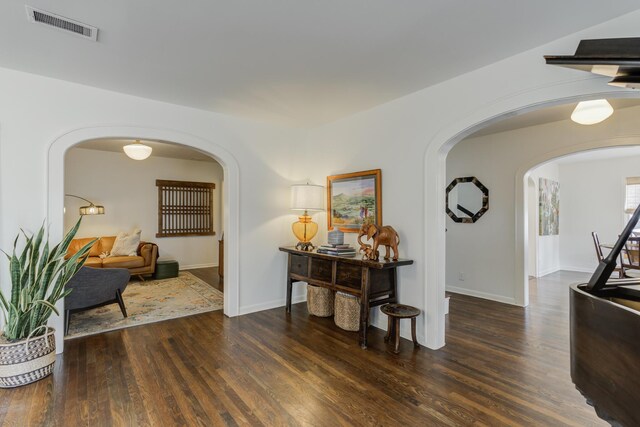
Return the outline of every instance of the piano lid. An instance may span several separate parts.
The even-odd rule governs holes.
[[[605,39],[581,40],[574,55],[544,55],[547,64],[554,65],[590,72],[595,74],[607,76],[612,78],[609,85],[636,89],[640,88],[640,38],[613,38]]]

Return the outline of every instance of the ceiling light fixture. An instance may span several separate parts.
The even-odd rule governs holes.
[[[578,124],[587,125],[597,124],[605,120],[613,114],[614,110],[605,98],[599,100],[583,101],[578,103],[578,104],[571,115],[571,119]]]
[[[140,140],[136,140],[135,143],[124,146],[123,149],[126,155],[132,159],[137,160],[142,160],[146,159],[151,155],[152,151],[152,147],[142,144]]]

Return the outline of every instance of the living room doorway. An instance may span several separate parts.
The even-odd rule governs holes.
[[[224,167],[213,157],[192,148],[159,140],[120,138],[99,138],[83,141],[66,151],[64,161],[64,232],[70,230],[81,215],[82,223],[69,252],[76,251],[84,244],[96,239],[82,273],[68,285],[75,290],[65,300],[65,330],[67,339],[222,309],[224,304],[223,285],[224,186]],[[147,158],[139,159],[138,152],[151,151]],[[129,273],[130,278],[116,275],[118,270]],[[125,150],[126,146],[134,146],[133,156]]]
[[[560,168],[579,156],[595,157],[622,150],[628,158],[636,143],[637,123],[636,116],[640,108],[640,100],[611,98],[610,102],[616,112],[604,122],[588,127],[574,122],[570,117],[578,102],[553,106],[505,119],[479,130],[458,142],[448,153],[446,161],[447,182],[466,175],[477,177],[489,190],[490,211],[475,223],[455,223],[447,218],[446,249],[446,282],[448,291],[520,306],[529,305],[529,276],[539,277],[561,270],[584,272],[593,271],[597,264],[591,232],[606,229],[610,236],[605,242],[615,241],[611,230],[622,230],[623,201],[601,202],[606,196],[624,194],[624,176],[620,176],[621,168],[614,164],[609,165],[608,173],[601,173],[602,166],[594,163],[570,191],[563,190]],[[617,212],[607,218],[607,224],[600,223],[605,215],[597,215],[574,236],[567,233],[575,222],[585,223],[589,213],[597,211],[601,205],[619,207]],[[614,176],[619,185],[611,185],[606,189],[595,187],[587,178],[601,183]],[[577,204],[577,194],[585,194],[581,209],[566,209]],[[585,254],[576,258],[575,253]],[[582,243],[573,246],[574,241]]]

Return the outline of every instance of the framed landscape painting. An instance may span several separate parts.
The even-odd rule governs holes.
[[[358,232],[365,219],[381,226],[382,220],[381,169],[372,170],[331,176],[327,177],[327,195],[328,199],[327,206],[328,227],[330,231],[335,227],[344,232]]]

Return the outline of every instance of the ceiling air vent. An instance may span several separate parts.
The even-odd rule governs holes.
[[[26,6],[27,13],[30,21],[33,23],[43,24],[56,29],[87,39],[94,41],[97,41],[98,28],[45,11]]]

